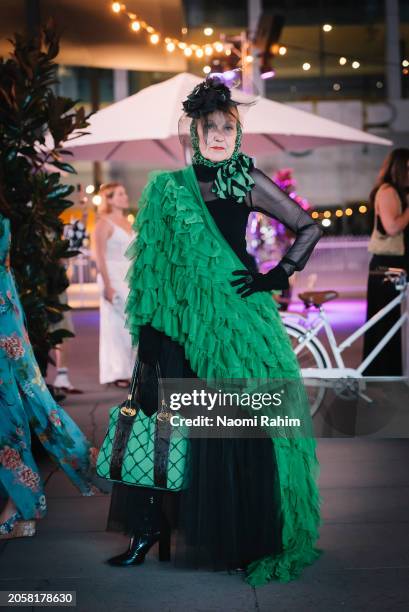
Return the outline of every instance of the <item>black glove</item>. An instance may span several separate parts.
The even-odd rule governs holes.
[[[243,298],[260,291],[268,291],[288,289],[289,287],[288,277],[283,267],[279,263],[275,268],[271,269],[267,274],[258,273],[247,270],[237,270],[233,271],[232,275],[241,275],[242,277],[229,283],[233,286],[240,285],[237,291]]]

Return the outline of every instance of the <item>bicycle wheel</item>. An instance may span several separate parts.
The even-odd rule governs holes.
[[[308,341],[297,353],[297,349],[304,334],[304,332],[288,322],[283,321],[285,327],[290,337],[293,349],[297,357],[301,369],[310,368],[323,368],[327,367],[325,359],[318,345],[312,340]],[[325,397],[326,389],[324,385],[319,383],[319,379],[308,379],[304,378],[304,382],[306,387],[310,406],[310,412],[312,417],[317,412]],[[314,380],[318,380],[318,384],[314,384]]]

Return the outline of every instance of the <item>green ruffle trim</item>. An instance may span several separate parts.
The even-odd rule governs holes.
[[[230,284],[233,270],[242,269],[242,263],[221,234],[201,197],[193,169],[189,167],[179,171],[152,173],[141,197],[138,214],[134,226],[137,236],[126,253],[132,261],[127,278],[130,290],[126,307],[127,325],[132,335],[134,346],[138,342],[140,326],[148,323],[182,345],[187,359],[199,378],[212,381],[233,378],[276,378],[298,380],[303,390],[298,363],[276,305],[270,294],[264,292],[256,293],[245,299],[241,298]],[[303,567],[313,562],[321,552],[314,547],[320,522],[320,500],[317,484],[319,468],[314,437],[281,438],[272,438],[280,479],[283,548],[280,554],[254,561],[249,565],[246,581],[253,586],[259,586],[273,579],[285,582],[298,577]]]

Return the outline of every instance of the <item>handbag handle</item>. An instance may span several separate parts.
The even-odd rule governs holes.
[[[134,418],[138,412],[139,406],[135,409],[135,396],[138,382],[142,366],[141,360],[137,358],[133,371],[128,395],[126,401],[121,406],[121,414]],[[169,420],[170,416],[165,398],[163,386],[161,379],[161,373],[158,360],[155,365],[161,396],[161,406],[157,417],[159,421]]]

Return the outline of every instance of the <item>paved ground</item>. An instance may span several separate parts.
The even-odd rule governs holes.
[[[175,569],[170,563],[158,563],[155,548],[141,567],[121,569],[108,566],[102,561],[124,548],[126,540],[123,536],[104,532],[110,496],[101,494],[91,498],[82,498],[64,476],[46,460],[42,462],[49,508],[47,517],[39,523],[37,537],[0,543],[0,590],[77,590],[77,610],[84,612],[105,611],[168,612],[229,612],[356,611],[388,611],[409,610],[409,441],[403,439],[335,438],[319,439],[318,453],[321,465],[320,487],[323,500],[323,523],[319,545],[325,551],[321,559],[305,571],[298,581],[287,584],[272,584],[256,589],[246,585],[240,575]],[[104,435],[109,407],[123,395],[116,390],[101,388],[97,382],[97,318],[94,311],[76,313],[77,337],[72,349],[73,379],[88,393],[65,402],[64,406],[93,441],[99,443]],[[350,404],[345,403],[344,410],[350,412]]]

